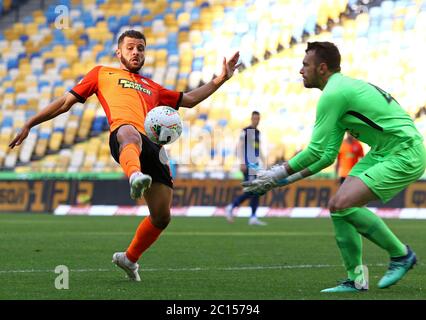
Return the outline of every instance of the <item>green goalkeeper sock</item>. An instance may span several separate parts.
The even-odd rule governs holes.
[[[353,225],[346,221],[343,217],[338,214],[331,214],[335,232],[335,236],[336,242],[338,246],[346,269],[348,274],[348,278],[353,281],[363,281],[362,254],[362,238]]]
[[[342,216],[345,220],[353,225],[359,233],[389,253],[390,257],[400,257],[406,255],[407,251],[406,247],[395,235],[388,227],[383,220],[368,209],[364,207],[361,208],[355,207],[336,212],[337,213]]]

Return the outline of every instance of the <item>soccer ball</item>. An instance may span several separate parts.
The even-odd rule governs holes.
[[[158,106],[149,111],[146,117],[144,125],[145,131],[149,139],[155,143],[162,145],[168,144],[172,143],[178,139],[182,132],[182,122],[178,112],[174,109],[170,107],[164,106]]]

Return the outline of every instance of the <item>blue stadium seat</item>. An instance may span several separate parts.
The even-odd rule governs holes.
[[[174,12],[173,8],[169,6],[168,6],[165,11],[164,14],[173,14]]]
[[[40,131],[39,135],[39,139],[49,139],[51,134],[50,132],[46,132]]]
[[[51,84],[48,81],[44,80],[39,80],[38,85],[37,83],[38,87],[38,91],[41,92],[42,88],[46,86],[48,86]]]
[[[204,113],[200,113],[198,116],[198,120],[199,119],[206,121],[208,118],[208,114]]]
[[[191,21],[198,20],[200,17],[200,12],[201,12],[199,7],[193,7],[191,11],[190,19]]]
[[[44,74],[44,71],[41,69],[37,69],[33,71],[33,74],[37,77],[39,77]]]
[[[29,101],[25,98],[18,98],[17,100],[16,98],[15,105],[17,106],[26,105],[28,102]]]
[[[148,28],[152,26],[152,20],[148,20],[150,21],[143,21],[142,23],[142,27],[144,28]]]
[[[180,27],[179,28],[179,32],[188,32],[190,31],[190,27],[188,26],[182,26]]]
[[[100,116],[96,116],[92,123],[92,127],[91,129],[92,133],[96,135],[101,133],[105,131],[107,129],[108,125],[106,117]]]
[[[57,4],[62,5],[69,7],[70,9],[71,5],[71,1],[69,0],[59,0],[59,3]]]
[[[124,16],[120,17],[120,18],[118,22],[118,24],[120,28],[126,25],[129,25],[130,23],[130,16]]]
[[[316,25],[317,21],[317,16],[313,14],[314,15],[311,15],[306,19],[304,27],[305,31],[311,35],[315,34]]]
[[[53,83],[53,87],[60,87],[64,85],[62,84],[64,84],[62,80],[58,80]]]
[[[109,30],[110,32],[115,34],[116,33],[119,31],[120,27],[119,23],[116,16],[110,16],[107,21]]]
[[[25,118],[28,119],[30,118],[36,114],[36,111],[34,110],[26,110],[25,113]],[[38,127],[36,127],[32,129],[37,129],[40,127],[36,126]]]
[[[226,119],[221,119],[219,120],[218,121],[218,125],[221,127],[225,128],[227,126],[228,122],[228,120]]]
[[[95,26],[95,22],[92,16],[89,12],[84,12],[82,15],[82,22],[84,23],[85,27],[86,28]]]
[[[96,56],[96,61],[98,61],[103,57],[107,56],[111,53],[110,52],[108,48],[106,52],[105,50],[98,52],[98,54]]]
[[[200,6],[200,8],[203,8],[210,7],[210,3],[208,1],[204,1]]]
[[[183,8],[179,8],[181,9],[177,9],[175,13],[175,14],[176,20],[180,14],[185,12],[185,9]]]
[[[28,41],[29,37],[28,35],[24,34],[25,35],[21,35],[19,39],[24,43]]]
[[[10,116],[6,116],[3,118],[2,127],[4,127],[8,128],[13,127],[13,118]]]
[[[18,68],[19,64],[19,62],[17,58],[16,57],[14,58],[10,58],[7,62],[7,68],[8,70]]]
[[[47,21],[49,24],[55,21],[57,15],[55,11],[56,6],[54,5],[50,5],[45,12],[45,16]]]
[[[151,10],[147,9],[149,8],[145,8],[141,10],[140,15],[143,17],[151,14]]]

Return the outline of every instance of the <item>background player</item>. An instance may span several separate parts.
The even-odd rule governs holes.
[[[260,120],[260,113],[257,111],[253,111],[251,117],[251,124],[242,130],[240,137],[238,148],[239,148],[239,154],[241,163],[240,168],[244,175],[244,181],[249,181],[255,179],[260,163],[261,152],[260,147],[260,132],[257,128]],[[234,199],[232,203],[226,207],[226,217],[229,222],[233,222],[233,210],[241,204],[244,200],[250,199],[251,215],[249,222],[250,225],[265,225],[267,224],[257,218],[256,213],[259,203],[259,196],[244,192],[243,194]]]
[[[349,134],[346,134],[346,138],[343,141],[338,154],[336,166],[336,172],[339,178],[340,184],[342,184],[355,164],[359,161],[360,158],[364,157],[364,153],[363,148],[360,142]]]
[[[116,55],[120,63],[120,69],[100,66],[94,68],[68,93],[54,101],[26,122],[22,129],[9,145],[12,148],[21,144],[28,135],[31,128],[41,123],[68,111],[77,102],[84,103],[89,96],[96,94],[106,114],[110,127],[110,147],[112,156],[122,167],[129,180],[132,198],[137,199],[143,195],[150,211],[150,215],[141,222],[131,243],[126,252],[118,252],[113,255],[113,262],[123,269],[132,280],[140,281],[137,262],[144,251],[148,249],[170,222],[170,211],[173,183],[168,166],[164,160],[160,161],[159,155],[161,147],[151,142],[144,134],[144,120],[148,111],[159,105],[170,106],[177,109],[181,107],[191,108],[214,93],[224,82],[231,78],[238,65],[239,53],[235,53],[229,61],[223,59],[222,70],[221,74],[202,86],[186,93],[170,91],[138,73],[144,64],[145,58],[146,38],[141,32],[134,30],[129,30],[120,35],[116,51]]]
[[[337,286],[323,290],[323,292],[356,292],[367,289],[362,266],[362,242],[361,235],[388,252],[391,259],[388,270],[378,283],[379,288],[389,287],[401,279],[416,262],[416,254],[400,241],[380,218],[363,206],[372,200],[380,199],[385,203],[424,174],[426,163],[426,153],[422,136],[417,130],[411,118],[391,95],[379,88],[369,83],[344,76],[340,72],[340,53],[336,46],[329,42],[313,42],[308,44],[301,72],[305,88],[318,88],[323,91],[317,106],[316,121],[309,146],[286,163],[258,173],[258,178],[251,182],[244,182],[245,191],[262,194],[275,187],[285,185],[315,173],[332,164],[336,157],[346,130],[371,147],[370,152],[356,164],[343,184],[329,202],[329,207],[335,230],[336,240],[348,274],[348,279]]]

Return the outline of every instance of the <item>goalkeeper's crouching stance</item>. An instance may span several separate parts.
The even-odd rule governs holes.
[[[371,84],[344,76],[340,72],[340,53],[334,44],[327,42],[314,42],[308,44],[301,72],[305,88],[318,88],[323,91],[317,106],[316,121],[309,146],[287,162],[282,165],[258,172],[257,179],[243,184],[245,192],[261,195],[276,187],[284,186],[318,172],[334,162],[346,131],[371,147],[370,152],[354,166],[346,180],[331,199],[328,205],[335,230],[335,236],[347,273],[347,279],[335,287],[322,290],[322,292],[360,292],[368,289],[368,281],[365,277],[362,259],[362,236],[371,241],[389,254],[390,262],[388,269],[378,284],[378,288],[386,288],[398,282],[416,263],[416,254],[409,246],[401,242],[398,238],[387,226],[383,220],[365,207],[370,201],[379,199],[385,203],[423,175],[426,165],[426,153],[422,136],[417,130],[411,118],[390,94]]]

